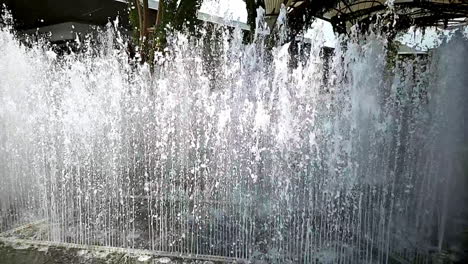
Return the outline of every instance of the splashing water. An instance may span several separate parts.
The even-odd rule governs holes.
[[[432,252],[441,252],[460,241],[460,220],[466,220],[466,166],[466,131],[467,40],[462,36],[454,37],[426,57],[398,58],[396,65],[389,68],[386,36],[372,33],[355,39],[342,38],[330,60],[327,78],[323,79],[325,68],[320,51],[323,38],[318,35],[312,43],[310,54],[295,68],[290,67],[289,44],[267,50],[256,44],[244,45],[240,31],[220,31],[218,38],[208,32],[202,38],[210,41],[190,41],[182,35],[173,38],[165,55],[158,56],[155,73],[150,73],[147,66],[132,65],[121,39],[112,27],[100,36],[100,44],[81,52],[59,57],[39,43],[27,48],[18,41],[7,27],[0,29],[0,230],[4,231],[22,223],[45,218],[50,228],[34,238],[55,241],[148,249],[182,253],[216,255],[250,259],[263,259],[270,263],[345,263],[428,262]]]

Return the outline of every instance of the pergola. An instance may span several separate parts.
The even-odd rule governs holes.
[[[437,26],[448,27],[457,26],[461,24],[467,24],[468,12],[468,0],[361,0],[264,0],[263,2],[268,20],[274,21],[280,12],[281,4],[285,4],[288,10],[288,18],[293,31],[300,31],[304,25],[315,17],[323,19],[331,22],[336,30],[342,32],[346,32],[349,27],[357,23],[361,23],[367,19],[372,17],[376,14],[384,12],[394,12],[402,20],[412,25],[421,26]]]
[[[450,27],[468,23],[468,0],[393,0],[393,4],[389,4],[390,1],[384,0],[342,0],[333,8],[322,14],[321,18],[328,20],[339,30],[344,31],[352,25],[361,22],[365,19],[385,10],[396,13],[400,19],[404,19],[412,25],[421,26],[429,26]]]

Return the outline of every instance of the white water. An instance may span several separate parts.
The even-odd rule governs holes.
[[[319,56],[323,38],[318,34],[313,41],[310,54],[294,69],[289,68],[288,43],[273,49],[271,56],[262,46],[262,35],[254,45],[243,45],[240,31],[222,33],[221,39],[194,43],[181,36],[173,41],[166,56],[158,59],[155,75],[151,75],[145,66],[131,66],[122,41],[111,26],[96,45],[83,52],[59,57],[39,43],[27,48],[5,27],[0,32],[0,226],[2,231],[26,222],[45,218],[52,228],[37,239],[159,250],[183,253],[216,255],[265,260],[270,263],[382,263],[405,260],[415,263],[429,261],[430,254],[458,244],[461,231],[455,223],[466,220],[466,166],[466,130],[467,40],[459,36],[435,50],[427,63],[424,58],[397,62],[395,70],[388,70],[385,37],[373,34],[354,39],[341,39],[347,44],[335,47],[328,80],[323,80],[323,59]],[[208,44],[215,56],[208,56]]]

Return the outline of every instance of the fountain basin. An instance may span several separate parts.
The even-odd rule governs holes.
[[[44,221],[36,221],[0,234],[0,264],[6,263],[11,264],[52,263],[60,263],[79,264],[84,263],[103,264],[107,263],[118,264],[123,263],[127,264],[150,263],[168,263],[172,264],[185,263],[219,264],[230,263],[248,263],[247,261],[224,257],[200,255],[190,255],[178,254],[148,250],[125,248],[103,246],[83,245],[72,243],[57,242],[28,239],[28,237],[34,237],[44,224]]]

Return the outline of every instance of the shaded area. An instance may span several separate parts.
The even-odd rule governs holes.
[[[15,20],[15,25],[18,30],[28,29],[56,24],[70,21],[98,25],[104,25],[110,20],[114,20],[117,15],[120,15],[123,25],[128,25],[128,17],[127,4],[113,0],[86,0],[74,1],[52,0],[37,0],[33,1],[25,0],[1,0],[0,4],[6,4],[7,8],[11,11]]]

